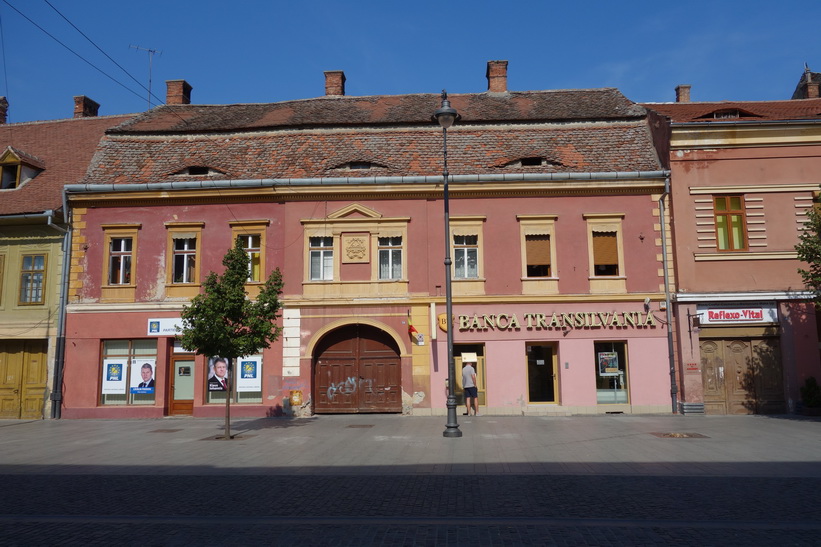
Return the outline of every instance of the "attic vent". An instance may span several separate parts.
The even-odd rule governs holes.
[[[194,166],[190,166],[175,173],[175,175],[192,176],[197,176],[218,175],[225,174],[220,171],[211,167],[200,165],[196,165]]]
[[[332,169],[353,170],[366,170],[380,168],[385,168],[385,166],[377,163],[366,161],[351,161],[338,165]]]
[[[554,166],[560,166],[561,164],[557,162],[549,160],[543,157],[535,156],[531,157],[524,157],[509,162],[504,165],[506,167],[531,167]]]
[[[699,117],[699,119],[717,119],[719,120],[728,119],[751,118],[760,118],[760,116],[747,111],[735,108],[729,108],[727,109],[722,109],[710,112]]]

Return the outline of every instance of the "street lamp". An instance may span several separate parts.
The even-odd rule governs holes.
[[[452,301],[451,266],[449,203],[448,183],[449,177],[447,162],[447,131],[460,116],[456,110],[450,106],[445,89],[441,93],[442,100],[441,107],[435,111],[433,116],[442,128],[443,132],[443,165],[444,199],[445,245],[445,257],[444,262],[446,274],[445,284],[446,290],[446,322],[448,373],[447,422],[442,436],[455,438],[462,436],[457,420],[456,409],[457,405],[455,395],[455,366],[453,346]]]

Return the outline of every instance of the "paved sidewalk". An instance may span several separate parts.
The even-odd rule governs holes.
[[[821,419],[753,416],[699,417],[614,415],[590,417],[461,417],[459,421],[463,437],[455,439],[442,438],[445,417],[409,417],[385,415],[342,415],[297,419],[236,419],[232,421],[233,441],[215,440],[223,432],[223,421],[211,419],[8,421],[0,421],[0,472],[9,473],[75,474],[79,473],[128,474],[149,471],[153,474],[374,474],[566,474],[581,475],[762,476],[821,477]]]
[[[0,545],[693,545],[817,545],[821,535],[821,420],[786,416],[695,417],[622,415],[566,418],[498,417],[460,418],[463,438],[443,439],[444,418],[353,415],[295,419],[233,420],[234,441],[220,440],[222,420],[191,419],[0,422]]]

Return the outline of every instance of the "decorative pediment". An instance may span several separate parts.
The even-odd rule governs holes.
[[[382,218],[382,215],[374,210],[359,204],[351,204],[328,215],[327,219],[341,219],[345,218],[349,219],[356,218],[377,219]]]

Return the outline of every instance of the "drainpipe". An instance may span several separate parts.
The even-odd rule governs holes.
[[[63,259],[60,295],[58,310],[57,338],[55,352],[55,361],[53,381],[51,396],[51,419],[57,419],[61,418],[62,390],[62,385],[64,365],[65,341],[65,321],[68,284],[68,277],[70,269],[70,244],[71,234],[70,229],[63,228],[53,223],[53,210],[48,210],[47,225],[63,233],[62,252]],[[63,221],[66,226],[70,227],[67,213],[65,192],[63,198]]]
[[[677,398],[678,388],[676,378],[673,335],[672,328],[672,307],[669,278],[665,213],[665,200],[670,192],[670,179],[668,175],[665,179],[664,191],[659,200],[660,222],[661,228],[662,250],[666,312],[667,330],[668,355],[670,379],[670,391],[672,403],[672,413],[677,413]]]

